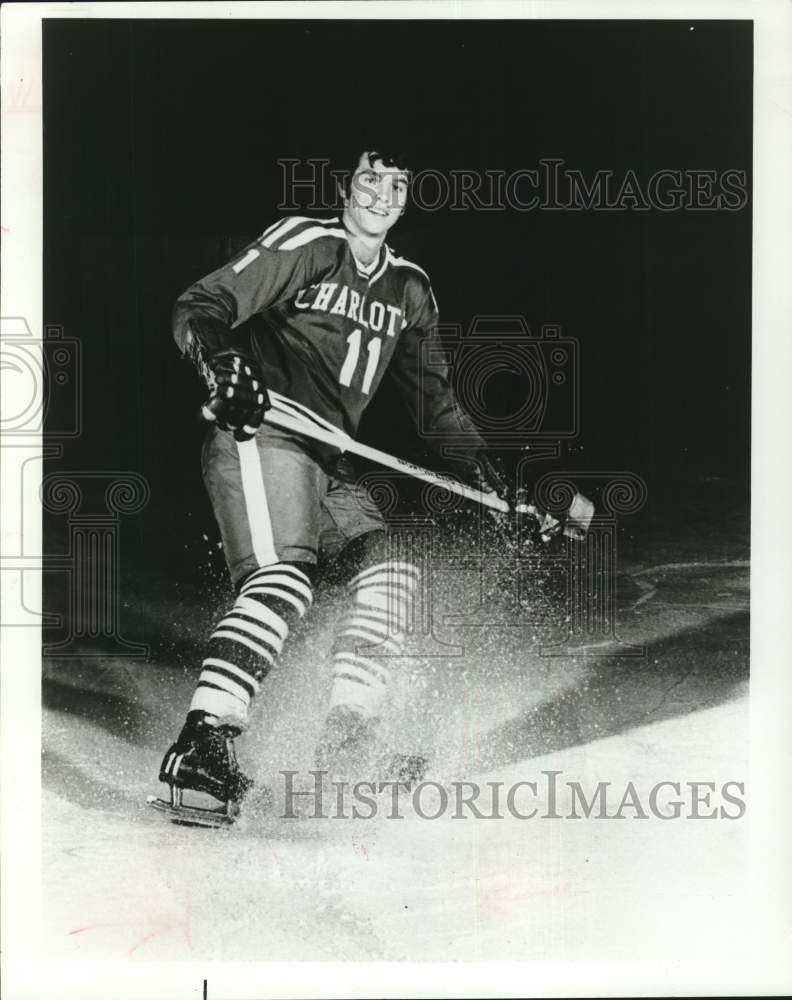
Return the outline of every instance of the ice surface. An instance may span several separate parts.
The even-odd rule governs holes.
[[[162,790],[156,779],[160,756],[179,725],[196,674],[197,636],[210,623],[205,607],[193,607],[195,642],[183,631],[189,594],[177,606],[157,601],[148,620],[179,652],[168,662],[76,663],[65,674],[50,666],[44,691],[44,809],[46,946],[50,956],[184,960],[614,959],[694,957],[703,926],[726,953],[745,935],[746,820],[712,819],[608,818],[453,818],[453,807],[437,820],[424,819],[402,798],[403,819],[390,818],[384,801],[374,819],[282,819],[278,808],[264,816],[253,805],[230,832],[176,827],[145,806],[146,795]],[[616,806],[630,781],[644,802],[657,781],[715,782],[714,806],[723,805],[721,786],[747,777],[748,567],[741,559],[715,559],[701,566],[684,559],[654,569],[648,560],[622,571],[619,632],[621,643],[646,644],[645,658],[619,656],[613,642],[563,658],[540,655],[542,645],[559,623],[552,599],[527,625],[509,625],[478,578],[454,573],[438,588],[436,636],[400,665],[384,730],[407,750],[430,750],[435,781],[536,782],[539,813],[548,812],[547,770],[592,792],[599,781],[610,782]],[[256,779],[282,789],[282,769],[308,770],[329,684],[328,642],[339,603],[331,591],[268,680],[249,734],[237,743],[241,762]],[[440,642],[457,644],[462,654],[441,656]],[[458,624],[460,614],[487,619],[485,624]]]

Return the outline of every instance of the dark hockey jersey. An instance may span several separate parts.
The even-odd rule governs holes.
[[[484,445],[473,424],[454,398],[437,330],[438,312],[428,277],[420,267],[396,255],[384,244],[371,267],[362,267],[353,254],[341,221],[291,217],[275,224],[227,264],[191,286],[178,300],[174,312],[174,336],[183,353],[194,353],[191,317],[209,317],[235,329],[244,323],[250,331],[251,343],[268,387],[308,407],[354,437],[364,409],[376,391],[386,371],[393,377],[419,430],[427,432],[427,444],[439,446],[444,436],[457,438],[464,432],[464,450],[474,450]]]

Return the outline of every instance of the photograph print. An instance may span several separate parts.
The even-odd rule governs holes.
[[[46,377],[41,446],[42,948],[54,960],[141,962],[679,962],[733,954],[749,930],[748,826],[754,22],[747,20],[558,20],[380,17],[217,18],[196,16],[44,16],[41,25],[43,156],[43,328],[3,314],[3,353],[18,358],[38,344]],[[27,433],[20,418],[2,442]]]

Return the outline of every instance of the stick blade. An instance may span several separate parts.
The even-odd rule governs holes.
[[[570,506],[564,528],[564,535],[576,540],[582,540],[588,531],[595,511],[594,504],[581,494],[576,493]]]

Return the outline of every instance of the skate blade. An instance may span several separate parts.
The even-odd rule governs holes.
[[[147,804],[158,811],[167,814],[175,824],[189,826],[198,826],[208,828],[222,828],[232,826],[239,814],[239,807],[233,803],[214,809],[183,805],[175,805],[155,796],[148,796]]]

